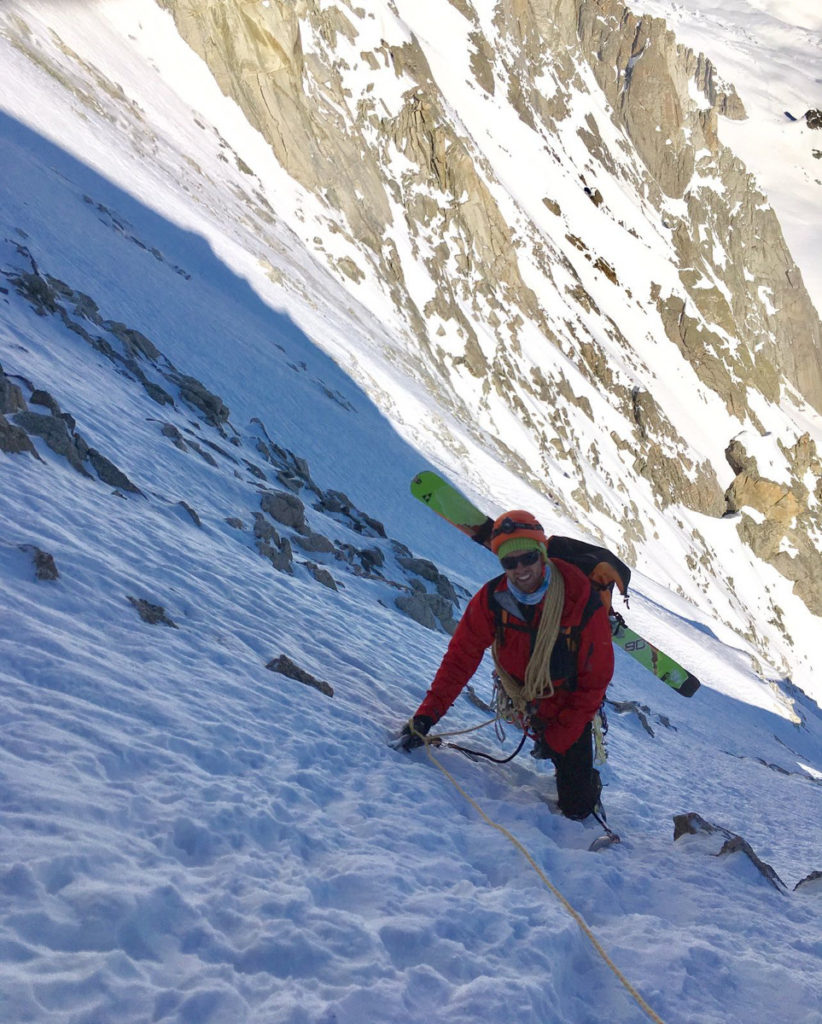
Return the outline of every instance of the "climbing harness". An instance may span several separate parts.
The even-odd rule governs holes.
[[[560,623],[564,602],[564,582],[560,572],[552,571],[540,618],[536,626],[520,620],[521,612],[515,616],[506,600],[508,591],[498,591],[499,584],[504,578],[504,574],[485,584],[486,601],[494,619],[494,639],[491,649],[494,663],[495,701],[497,713],[504,721],[524,723],[533,713],[538,700],[552,697],[559,687],[573,691],[577,684],[577,658],[581,634],[591,617],[602,605],[601,592],[593,587],[577,624],[561,627]],[[507,630],[527,633],[530,638],[530,655],[523,680],[509,673],[500,662]]]

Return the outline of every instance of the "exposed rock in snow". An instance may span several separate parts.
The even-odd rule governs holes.
[[[330,697],[334,695],[333,688],[323,680],[319,679],[303,669],[285,654],[281,654],[267,663],[266,668],[272,671],[277,672],[313,688]]]

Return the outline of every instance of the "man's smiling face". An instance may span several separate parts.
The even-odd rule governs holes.
[[[541,552],[531,549],[529,550],[513,551],[507,552],[505,557],[501,561],[509,583],[524,593],[534,593],[542,584],[544,576],[544,560]]]

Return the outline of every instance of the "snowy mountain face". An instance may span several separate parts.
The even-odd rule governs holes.
[[[380,356],[426,392],[439,421],[443,410],[482,448],[553,505],[555,515],[616,546],[632,563],[670,563],[669,530],[686,549],[661,577],[745,635],[781,673],[797,675],[809,655],[795,634],[821,613],[817,437],[822,395],[819,320],[771,205],[741,161],[719,139],[718,122],[747,117],[743,101],[706,58],[682,47],[661,19],[635,15],[618,3],[595,1],[527,5],[451,3],[168,4],[183,37],[204,57],[219,84],[269,142],[282,168],[317,201],[291,225],[352,294],[379,315],[391,334],[387,344],[371,343]],[[500,487],[463,456],[456,432],[439,422],[436,428],[406,425],[435,459],[488,500],[505,504]],[[762,581],[751,596],[732,583],[739,556]],[[716,520],[727,512],[736,517],[717,531]],[[372,386],[369,390],[385,408],[391,401]]]
[[[316,338],[414,445],[489,509],[533,503],[553,529],[603,540],[658,583],[681,594],[754,647],[766,674],[790,676],[813,692],[813,624],[822,612],[817,444],[822,393],[819,321],[772,207],[740,160],[720,140],[719,125],[745,118],[744,101],[706,58],[682,47],[662,20],[601,2],[524,6],[437,3],[344,5],[313,3],[229,3],[169,5],[182,37],[202,55],[220,89],[239,105],[250,127],[228,143],[169,53],[161,67],[145,29],[131,33],[129,68],[86,56],[81,35],[65,27],[37,29],[31,5],[10,5],[5,31],[18,61],[45,69],[62,100],[84,119],[102,116],[151,178],[170,173],[186,183],[191,214],[202,224],[213,220],[231,193],[231,235],[259,289],[304,323],[319,289],[306,286],[306,266],[314,267],[355,312],[354,323],[317,331]],[[195,107],[171,138],[153,124],[166,115],[165,90]],[[209,134],[232,171],[226,186],[197,162]],[[198,376],[219,391],[219,362]],[[103,146],[93,141],[102,168],[116,176]]]
[[[468,594],[498,570],[494,560],[409,499],[409,479],[432,463],[488,511],[527,506],[554,532],[604,541],[636,568],[628,622],[689,666],[704,685],[685,701],[617,650],[604,803],[622,844],[590,854],[591,829],[551,813],[551,773],[525,755],[505,766],[479,765],[448,750],[436,755],[479,806],[512,833],[592,927],[622,971],[667,1024],[822,1020],[818,928],[822,721],[814,642],[819,621],[819,322],[769,200],[721,138],[750,109],[741,85],[678,43],[663,23],[606,3],[480,4],[464,2],[156,4],[146,0],[69,4],[21,0],[0,6],[0,661],[4,693],[0,746],[0,1019],[42,1023],[346,1024],[636,1021],[648,1016],[510,842],[487,824],[423,753],[402,756],[386,744],[425,692]],[[477,725],[478,708],[461,698],[446,721],[456,729]],[[800,118],[792,139],[815,162],[813,118]],[[487,665],[475,682],[487,700]]]

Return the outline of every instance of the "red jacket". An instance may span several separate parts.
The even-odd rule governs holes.
[[[606,608],[599,606],[579,632],[575,686],[564,685],[564,676],[573,675],[573,663],[565,665],[572,670],[559,676],[561,657],[552,658],[551,668],[555,689],[555,695],[538,700],[535,717],[542,724],[545,741],[556,753],[564,753],[580,736],[587,722],[592,720],[602,701],[614,667],[611,633]],[[485,652],[494,642],[496,622],[490,602],[509,588],[503,576],[490,596],[485,585],[469,602],[453,636],[437,673],[417,713],[429,716],[436,722],[446,713],[479,666]],[[539,604],[531,625],[509,613],[503,617],[503,643],[498,649],[500,664],[512,675],[522,681],[530,657],[533,636],[543,609]],[[591,595],[590,581],[580,570],[564,561],[552,559],[551,566],[562,574],[565,585],[565,600],[559,629],[578,627]],[[561,633],[556,647],[563,646]]]

